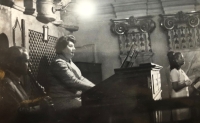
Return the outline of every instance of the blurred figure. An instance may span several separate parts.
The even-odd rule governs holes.
[[[42,100],[45,98],[39,98],[32,100],[27,100],[29,99],[26,92],[25,91],[22,84],[21,77],[27,73],[28,69],[28,65],[29,57],[28,53],[25,48],[17,46],[9,47],[5,54],[4,65],[5,65],[4,70],[5,74],[0,82],[0,92],[1,96],[0,103],[0,122],[3,123],[30,122],[31,121],[35,122],[40,119],[33,118],[27,117],[33,115],[31,114],[36,114],[40,112],[42,108],[41,104],[44,105],[44,101]]]
[[[0,88],[2,98],[0,107],[1,105],[0,109],[1,121],[2,119],[4,123],[11,122],[17,114],[18,107],[19,107],[21,102],[28,99],[28,97],[26,93],[22,87],[21,83],[20,78],[23,74],[25,74],[28,68],[28,58],[29,60],[28,54],[24,48],[20,47],[10,47],[7,51],[5,55],[5,76],[1,82],[0,84],[1,90]]]

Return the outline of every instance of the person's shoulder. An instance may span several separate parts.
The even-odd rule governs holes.
[[[62,63],[67,62],[65,60],[57,56],[52,60],[51,64],[60,63]]]
[[[57,69],[61,67],[64,68],[69,67],[69,65],[64,59],[57,57],[51,62],[51,63],[50,67],[54,69]]]
[[[57,63],[62,63],[66,62],[66,61],[60,58],[58,58],[53,61]]]
[[[179,71],[175,68],[170,71],[178,72]]]
[[[9,83],[13,81],[8,77],[6,76],[1,80],[1,84],[4,85]]]
[[[173,69],[169,72],[172,74],[178,73],[178,70],[174,68],[175,69]]]

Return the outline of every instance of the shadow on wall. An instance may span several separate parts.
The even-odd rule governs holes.
[[[77,47],[76,46],[76,50],[75,54],[73,58],[73,62],[84,62],[93,63],[97,63],[96,48],[95,44],[88,44],[83,46]]]
[[[48,92],[49,87],[49,83],[47,78],[48,78],[49,65],[48,61],[47,56],[43,56],[40,61],[38,69],[38,74],[37,79],[40,84],[46,89],[44,90]]]
[[[14,5],[14,0],[0,0],[0,4],[11,7]]]
[[[6,34],[2,33],[0,35],[0,67],[3,67],[3,57],[5,53],[5,52],[9,47],[9,42],[7,37]]]

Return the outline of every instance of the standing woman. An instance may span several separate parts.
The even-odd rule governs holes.
[[[170,65],[170,81],[172,85],[171,97],[173,98],[184,97],[188,97],[189,95],[189,90],[192,90],[192,88],[198,88],[200,86],[200,82],[195,83],[197,84],[192,85],[192,82],[186,74],[181,68],[182,65],[184,65],[185,61],[183,56],[182,53],[178,52],[175,52],[171,51],[167,54]],[[188,108],[183,108],[181,109],[177,109],[172,111],[173,119],[176,120],[184,120],[190,118],[190,112]]]
[[[55,108],[58,112],[61,111],[69,110],[80,107],[81,105],[81,101],[80,97],[82,92],[87,90],[93,87],[95,85],[87,79],[82,76],[81,72],[77,66],[72,62],[72,56],[73,58],[75,52],[75,48],[74,44],[76,40],[74,36],[73,35],[69,35],[67,36],[63,36],[59,38],[56,44],[55,48],[57,56],[56,57],[52,62],[50,66],[50,81],[49,94],[52,98],[54,103]]]

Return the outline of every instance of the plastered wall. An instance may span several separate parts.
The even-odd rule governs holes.
[[[28,15],[23,13],[24,12],[13,8],[7,7],[3,5],[0,5],[0,12],[1,16],[0,17],[1,20],[0,25],[1,23],[0,29],[0,33],[4,33],[7,35],[9,42],[9,46],[13,46],[13,29],[15,25],[17,19],[18,19],[19,25],[18,24],[15,30],[15,35],[16,45],[20,45],[22,44],[21,39],[22,39],[21,35],[21,31],[20,27],[22,26],[21,23],[21,19],[24,19],[25,21],[25,44],[27,47],[28,49],[28,39],[29,41],[28,32],[30,30],[32,30],[43,33],[43,27],[44,25],[48,26],[49,30],[48,34],[52,36],[58,37],[69,34],[70,32],[63,28],[57,26],[51,23],[43,23],[39,21],[36,19],[37,13],[32,15]],[[60,14],[59,12],[55,14],[57,20],[58,19],[59,21],[60,17]],[[18,1],[17,0],[16,5],[22,6],[20,1]]]
[[[25,32],[26,38],[25,36],[26,42],[26,46],[28,46],[28,42],[29,38],[28,35],[28,31],[29,29],[32,30],[43,33],[43,26],[46,25],[48,26],[49,30],[49,35],[57,37],[59,37],[63,35],[70,33],[63,28],[60,28],[56,26],[51,23],[45,24],[38,21],[37,21],[36,17],[28,15],[25,15],[21,12],[15,9],[11,9],[11,23],[13,27],[14,25],[15,24],[17,17],[20,23],[22,18],[23,19],[25,20]],[[21,32],[20,31],[16,33],[18,33],[19,34],[15,34],[20,37],[21,36]],[[10,45],[12,46],[12,41]]]

